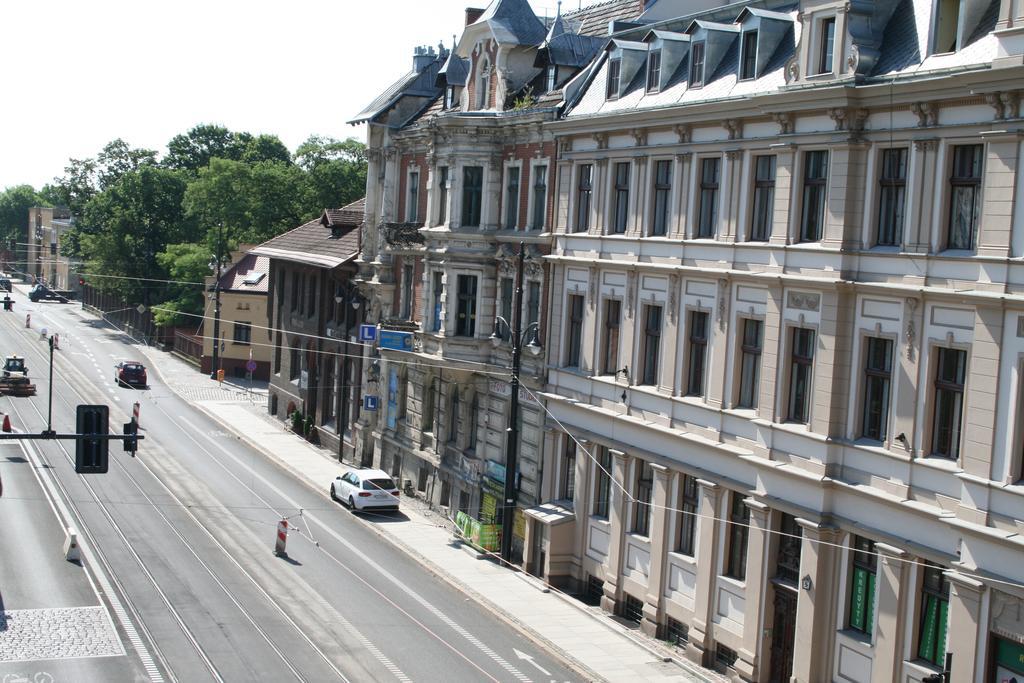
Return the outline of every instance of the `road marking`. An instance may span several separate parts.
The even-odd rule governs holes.
[[[524,660],[531,664],[544,674],[550,677],[552,674],[534,661],[534,657],[515,648],[513,648],[513,652],[520,660]]]

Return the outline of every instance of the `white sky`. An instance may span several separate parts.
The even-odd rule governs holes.
[[[0,189],[25,182],[38,188],[62,174],[68,158],[94,157],[106,143],[120,136],[133,146],[150,148],[164,154],[167,140],[199,123],[218,123],[232,130],[278,135],[292,151],[311,134],[364,139],[364,128],[345,124],[388,85],[410,69],[414,45],[451,45],[452,35],[462,30],[465,6],[486,6],[486,0],[287,0],[283,2],[218,0],[12,0],[0,3]],[[530,0],[538,14],[554,13],[556,0]],[[581,0],[567,0],[564,9],[576,9]]]

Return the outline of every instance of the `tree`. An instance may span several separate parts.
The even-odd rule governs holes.
[[[289,165],[293,164],[291,153],[278,137],[273,135],[258,135],[250,140],[246,145],[241,157],[241,160],[247,163],[255,163],[263,161],[272,161]]]
[[[65,175],[54,179],[54,183],[44,186],[42,194],[48,199],[50,204],[68,207],[75,216],[81,215],[87,202],[98,193],[103,191],[115,183],[124,175],[145,165],[156,165],[156,151],[140,148],[133,148],[121,138],[117,138],[106,145],[94,159],[70,159],[65,169]]]
[[[296,164],[307,172],[308,194],[312,205],[319,209],[341,207],[365,195],[367,159],[365,145],[352,138],[341,141],[328,137],[312,136],[296,149]]]
[[[154,317],[156,324],[161,326],[200,325],[205,306],[204,287],[205,277],[211,274],[210,264],[211,252],[207,245],[202,243],[168,244],[164,250],[156,255],[157,262],[168,275],[168,279],[178,281],[169,283],[166,292],[166,300],[154,308]]]
[[[265,161],[253,164],[216,158],[205,168],[200,170],[196,179],[190,182],[184,200],[186,212],[208,229],[222,224],[227,240],[237,242],[261,242],[297,225],[319,211],[309,209],[303,172],[297,166]]]
[[[6,248],[8,240],[14,239],[18,242],[24,242],[27,238],[27,233],[30,208],[42,204],[41,199],[33,187],[29,185],[20,185],[6,188],[0,195],[0,239],[2,248]]]
[[[143,165],[156,165],[157,151],[139,148],[131,148],[122,138],[117,138],[106,145],[97,157],[97,174],[98,186],[101,191],[107,188],[127,173],[136,170]]]
[[[196,172],[208,166],[212,158],[240,160],[253,136],[247,133],[234,133],[222,126],[209,124],[201,124],[190,129],[187,133],[174,136],[168,144],[168,153],[162,163],[169,168]]]
[[[83,212],[82,223],[85,229],[81,237],[81,248],[90,271],[97,274],[118,276],[125,279],[97,279],[97,285],[104,289],[116,291],[129,300],[147,303],[158,299],[159,291],[165,288],[164,284],[149,282],[153,279],[166,279],[166,271],[155,258],[158,253],[165,250],[167,244],[196,241],[199,236],[195,222],[183,211],[183,200],[187,184],[183,172],[143,164],[137,170],[128,172],[106,189],[89,200]]]

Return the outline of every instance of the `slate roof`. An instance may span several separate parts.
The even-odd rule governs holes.
[[[594,36],[576,34],[562,16],[558,16],[552,24],[538,54],[536,66],[542,63],[579,68],[584,66],[590,62],[604,43],[604,39]]]
[[[478,24],[487,22],[499,43],[511,43],[531,46],[540,44],[544,40],[546,32],[544,25],[538,18],[526,0],[493,0],[478,20],[474,23]]]
[[[360,243],[360,226],[364,220],[365,200],[361,199],[339,209],[326,209],[320,217],[269,240],[251,250],[248,254],[324,267],[333,268],[352,260],[358,255]]]
[[[407,95],[425,97],[432,97],[437,94],[436,82],[437,74],[441,65],[439,59],[435,59],[421,70],[412,70],[400,78],[387,88],[348,123],[353,124],[358,124],[374,118],[391,107],[402,97]]]
[[[266,294],[268,290],[268,279],[270,261],[268,257],[254,254],[250,251],[223,273],[219,285],[221,291],[232,291],[238,293],[245,293]]]
[[[643,11],[643,0],[607,0],[609,1],[594,4],[576,11],[567,12],[562,16],[568,21],[580,24],[577,33],[586,36],[607,36],[609,23],[613,20],[626,21],[632,20],[640,16]]]
[[[436,82],[439,86],[442,76],[448,85],[465,86],[467,81],[469,70],[469,60],[460,57],[452,51],[444,65],[439,70]]]

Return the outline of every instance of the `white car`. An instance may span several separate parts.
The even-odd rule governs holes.
[[[338,477],[331,483],[330,494],[332,499],[347,504],[352,510],[379,509],[398,510],[400,493],[393,479],[384,471],[377,469],[354,469]]]

